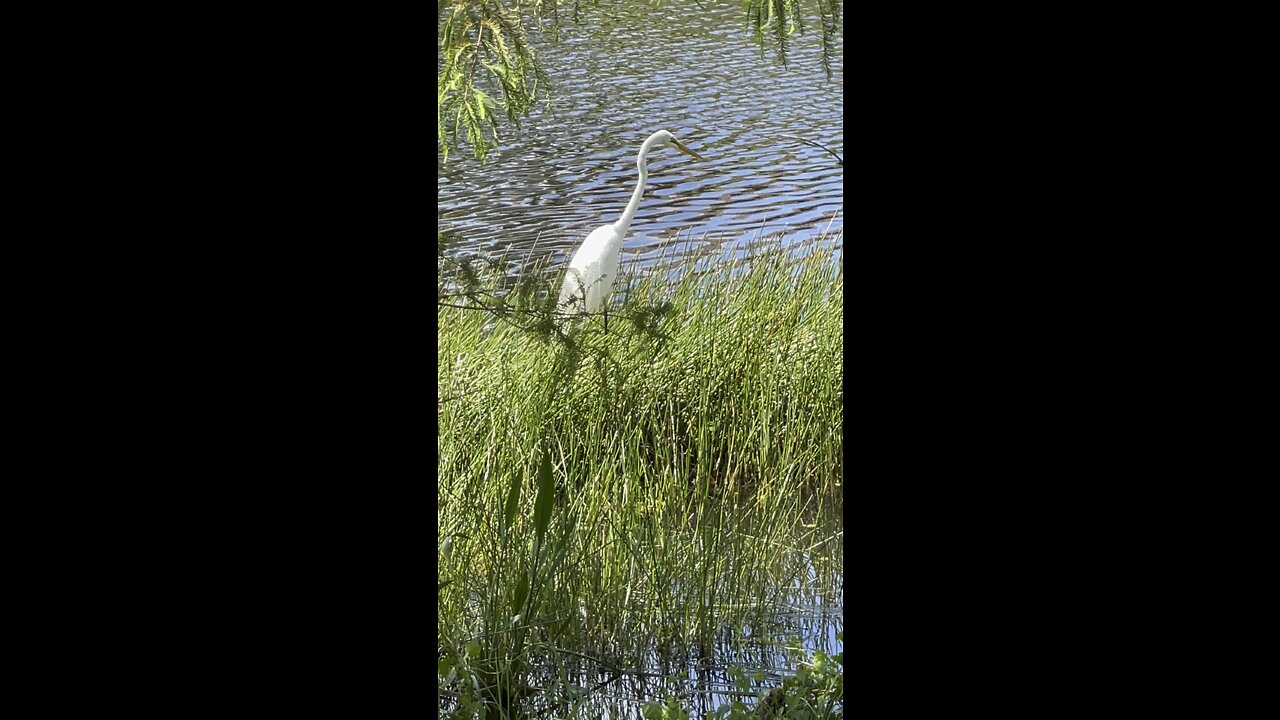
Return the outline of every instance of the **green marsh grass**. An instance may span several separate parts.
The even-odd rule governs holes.
[[[490,716],[519,716],[519,709],[539,708],[556,716],[575,716],[595,691],[605,692],[620,675],[644,675],[655,657],[677,662],[712,655],[718,638],[742,636],[742,627],[766,628],[797,588],[813,582],[812,563],[840,543],[838,521],[843,493],[843,291],[838,238],[799,250],[757,248],[753,257],[718,263],[691,258],[676,268],[632,278],[609,312],[607,333],[603,316],[554,324],[546,314],[556,285],[525,282],[503,296],[504,314],[460,307],[511,289],[505,278],[475,276],[469,298],[441,284],[438,314],[438,386],[439,652],[442,702],[459,718],[485,706]]]

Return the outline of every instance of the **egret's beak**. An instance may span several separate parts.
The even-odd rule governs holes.
[[[704,158],[686,146],[680,141],[678,139],[672,138],[672,142],[678,151],[687,154],[699,160],[706,160]]]

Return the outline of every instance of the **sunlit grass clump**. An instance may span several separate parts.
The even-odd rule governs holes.
[[[438,314],[438,467],[441,678],[459,704],[487,696],[493,710],[520,704],[537,688],[558,687],[558,702],[569,702],[593,683],[662,658],[704,652],[748,623],[765,628],[764,618],[797,591],[842,572],[828,519],[842,505],[843,282],[838,244],[822,243],[799,252],[777,246],[731,262],[693,261],[635,278],[615,295],[607,317],[565,320],[550,315],[557,287],[533,274],[517,284],[464,272],[463,287],[441,284]],[[456,683],[464,666],[471,683]]]
[[[729,264],[688,261],[680,272],[647,274],[614,296],[606,333],[601,315],[540,336],[536,312],[512,313],[510,323],[484,311],[442,305],[438,311],[441,473],[458,463],[471,464],[489,455],[496,432],[504,454],[530,462],[542,438],[552,441],[565,456],[556,460],[586,462],[592,475],[615,475],[625,467],[649,480],[667,470],[678,470],[688,481],[704,480],[724,489],[748,483],[765,494],[783,480],[811,489],[829,485],[840,474],[843,353],[843,282],[832,250],[821,246],[802,255],[779,249]],[[572,476],[589,470],[586,466],[563,467]]]

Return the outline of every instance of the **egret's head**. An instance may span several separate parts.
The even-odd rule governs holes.
[[[669,132],[665,130],[660,130],[650,137],[649,142],[655,147],[669,146],[674,147],[679,151],[689,155],[699,160],[704,160],[704,158],[686,146]]]

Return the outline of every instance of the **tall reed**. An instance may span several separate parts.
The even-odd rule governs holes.
[[[572,695],[570,677],[603,677],[647,665],[653,658],[705,653],[718,632],[752,623],[761,628],[793,589],[809,580],[803,555],[830,542],[843,491],[843,284],[837,239],[796,252],[780,242],[747,258],[715,263],[690,257],[672,272],[649,272],[633,279],[606,318],[560,323],[543,314],[556,288],[529,286],[505,296],[502,314],[439,304],[438,508],[441,546],[439,611],[442,676],[456,677],[462,664],[474,670],[472,687],[489,682],[488,702],[506,706],[516,702],[493,688],[538,677]]]

